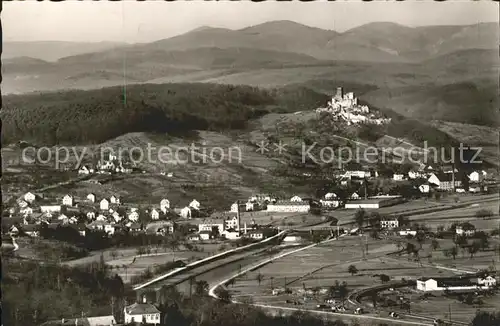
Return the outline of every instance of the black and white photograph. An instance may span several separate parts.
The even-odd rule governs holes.
[[[405,326],[500,326],[500,210],[500,3],[493,1],[317,1],[313,2],[191,1],[25,1],[1,2],[1,141],[2,247],[1,308],[2,326]]]

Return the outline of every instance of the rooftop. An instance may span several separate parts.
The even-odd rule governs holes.
[[[125,308],[126,313],[130,315],[136,315],[151,314],[160,313],[160,312],[154,305],[145,303],[135,303],[131,305],[126,307]]]

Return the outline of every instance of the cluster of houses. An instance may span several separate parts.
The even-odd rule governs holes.
[[[484,277],[470,278],[461,277],[455,278],[421,278],[416,281],[416,289],[420,291],[426,292],[445,291],[459,291],[482,290],[488,290],[493,288],[497,286],[497,281],[495,277],[491,275],[485,275]]]
[[[485,170],[467,172],[461,171],[450,165],[436,166],[422,164],[417,168],[412,169],[405,173],[392,173],[391,179],[396,182],[403,181],[413,181],[417,190],[423,194],[428,194],[433,191],[465,193],[467,192],[474,193],[486,192],[488,189],[486,181],[488,174]],[[372,169],[363,169],[359,170],[349,170],[338,173],[337,178],[344,187],[349,183],[362,183],[368,179],[375,179],[379,177],[379,173]],[[355,199],[359,195],[354,193],[351,199]]]
[[[187,207],[179,209],[171,209],[169,200],[165,198],[161,200],[159,206],[145,209],[124,204],[119,196],[113,195],[108,198],[98,199],[96,195],[92,193],[88,194],[85,199],[77,202],[71,194],[64,195],[58,204],[42,195],[29,192],[17,200],[18,207],[11,207],[8,212],[10,217],[17,213],[23,218],[22,229],[26,234],[33,236],[39,235],[39,226],[43,223],[50,226],[65,225],[75,227],[81,235],[85,236],[85,230],[103,230],[109,235],[113,235],[118,229],[125,229],[135,232],[147,231],[143,221],[151,222],[147,226],[153,225],[157,226],[156,233],[163,234],[174,232],[176,226],[175,219],[180,217],[191,218],[195,212],[200,210],[200,203],[194,199]]]
[[[394,232],[404,237],[411,236],[413,237],[417,235],[418,230],[414,227],[406,227],[406,225],[401,225],[400,219],[397,217],[384,217],[380,219],[379,228],[383,230]],[[469,222],[459,222],[457,223],[452,223],[451,229],[456,235],[469,237],[474,235],[476,232],[476,227]]]
[[[344,121],[349,125],[354,124],[366,123],[369,124],[377,124],[379,125],[389,123],[392,119],[379,117],[375,114],[370,112],[369,106],[363,105],[359,105],[358,101],[353,92],[344,93],[342,87],[337,87],[336,93],[328,103],[326,108],[319,108],[315,111],[319,113],[327,112],[331,114],[339,120]]]
[[[222,238],[236,240],[242,237],[246,237],[256,240],[261,240],[277,233],[274,229],[266,228],[260,228],[253,219],[249,225],[240,223],[240,210],[233,205],[230,212],[215,213],[209,218],[196,218],[200,216],[201,204],[197,200],[193,200],[185,207],[172,209],[169,200],[165,198],[161,200],[158,207],[150,207],[146,209],[124,204],[119,196],[113,195],[111,197],[98,199],[96,195],[92,193],[88,194],[85,199],[77,202],[73,196],[68,194],[62,197],[59,204],[46,200],[42,194],[36,194],[29,192],[18,200],[18,209],[13,207],[9,211],[10,217],[17,212],[23,219],[21,228],[24,233],[30,236],[39,236],[40,225],[45,224],[52,228],[61,225],[73,227],[84,237],[86,230],[101,230],[111,236],[122,229],[134,232],[143,232],[161,235],[174,233],[180,223],[186,222],[190,225],[196,227],[196,233],[188,235],[188,240],[195,241]],[[256,198],[244,205],[240,205],[241,211],[249,211],[255,209],[261,205]],[[19,228],[14,226],[8,231],[14,234],[19,232]]]
[[[93,174],[95,173],[100,174],[123,173],[132,173],[134,168],[123,163],[119,160],[117,156],[111,153],[107,159],[102,159],[98,161],[95,167],[88,165],[84,165],[80,166],[78,170],[78,174],[85,175]]]
[[[141,302],[136,302],[123,308],[124,316],[123,324],[128,325],[134,324],[137,325],[141,324],[156,325],[162,324],[161,319],[161,312],[154,304],[148,303],[145,296],[144,296]],[[43,326],[55,326],[78,325],[110,326],[119,325],[113,315],[107,315],[109,316],[86,317],[67,319],[62,319],[55,321],[49,321],[41,325]]]

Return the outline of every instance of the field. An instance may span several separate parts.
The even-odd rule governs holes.
[[[346,272],[349,264],[356,264],[362,260],[361,238],[355,237],[343,237],[343,238],[287,256],[271,263],[238,279],[235,284],[231,289],[236,295],[246,296],[251,295],[255,302],[279,302],[283,303],[285,299],[276,297],[270,294],[271,286],[283,288],[286,282],[288,288],[298,290],[303,288],[303,282],[308,288],[317,286],[324,287],[334,285],[335,280],[343,281],[338,278],[336,273],[332,274],[324,271],[335,267]],[[375,242],[368,239],[368,245],[370,249],[368,257],[374,257],[383,256],[387,253],[398,250],[392,243]],[[260,287],[256,278],[259,272],[263,277]],[[320,278],[316,275],[322,275]]]
[[[494,201],[489,202],[473,204],[468,207],[438,212],[424,214],[414,215],[410,217],[411,222],[423,223],[435,230],[440,225],[447,227],[456,222],[470,222],[479,230],[490,231],[499,227],[498,203]],[[483,218],[479,218],[475,216],[476,212],[483,209],[491,211],[495,214],[491,217]]]
[[[346,236],[323,245],[305,250],[282,258],[236,279],[235,284],[228,287],[234,298],[243,301],[250,300],[256,303],[284,306],[295,306],[285,301],[299,302],[300,308],[313,309],[327,297],[326,290],[337,282],[346,282],[350,293],[382,284],[379,278],[381,274],[387,275],[393,280],[415,280],[423,276],[430,277],[447,277],[456,275],[468,270],[490,267],[492,258],[490,252],[481,252],[471,259],[468,255],[458,256],[456,260],[444,257],[440,249],[433,251],[433,258],[426,257],[431,250],[429,244],[425,243],[421,253],[421,263],[409,260],[404,256],[387,256],[388,253],[396,251],[396,245],[383,241],[367,240],[368,250],[367,259],[363,260],[361,249],[362,238]],[[451,304],[453,320],[469,322],[478,307],[470,306],[448,298],[424,298],[412,287],[402,288],[390,294],[410,298],[412,314],[442,318],[448,318],[448,309]],[[483,298],[484,304],[479,307],[485,310],[494,310],[500,307],[498,297]],[[273,295],[272,288],[285,288],[285,284],[293,293]],[[348,272],[349,265],[354,265],[358,271],[354,276]],[[371,299],[365,297],[362,301],[364,305],[372,306]],[[444,269],[439,266],[456,266],[456,270]],[[443,248],[447,246],[447,240],[440,240]],[[346,300],[346,306],[353,310],[352,306]],[[384,316],[384,312],[376,311],[377,315]]]
[[[157,249],[153,248],[152,253],[148,255],[137,256],[137,248],[130,248],[112,249],[101,251],[92,252],[89,256],[79,259],[66,262],[64,264],[70,266],[76,266],[100,261],[102,255],[106,264],[110,266],[125,282],[129,282],[133,276],[140,274],[150,267],[163,264],[177,260],[182,260],[187,263],[196,260],[205,258],[218,252],[220,248],[220,244],[196,244],[200,251],[194,251],[180,250],[173,252],[171,250]]]

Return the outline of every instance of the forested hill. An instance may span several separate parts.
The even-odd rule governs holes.
[[[184,132],[197,129],[206,130],[222,130],[243,128],[249,119],[256,118],[270,112],[291,112],[308,109],[313,109],[326,103],[328,97],[307,88],[295,86],[266,90],[248,86],[239,86],[195,83],[194,84],[148,84],[127,86],[125,93],[123,87],[114,87],[85,91],[66,91],[4,96],[1,115],[3,122],[3,143],[7,144],[21,140],[30,141],[46,145],[69,143],[78,144],[99,143],[126,133],[143,131],[158,132]]]

